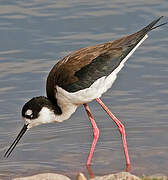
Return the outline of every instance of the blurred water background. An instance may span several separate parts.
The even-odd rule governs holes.
[[[136,32],[156,18],[160,16],[168,16],[168,0],[119,0],[115,1],[107,0],[68,0],[70,1],[54,0],[0,0],[0,138],[0,175],[8,179],[15,177],[29,175],[42,172],[49,172],[62,173],[74,178],[75,174],[81,171],[87,174],[87,170],[85,164],[92,139],[92,129],[86,114],[82,105],[69,120],[59,124],[53,124],[43,125],[35,128],[26,133],[12,154],[8,159],[2,158],[5,152],[23,126],[23,121],[20,114],[23,104],[32,97],[41,95],[45,95],[45,83],[48,73],[54,64],[60,59],[72,51],[83,47],[117,39],[122,36]],[[105,94],[102,99],[110,109],[123,123],[126,128],[128,147],[132,165],[131,172],[137,175],[161,173],[168,174],[168,57],[168,25],[152,32],[149,37],[130,59],[120,73],[112,89]],[[125,170],[125,162],[120,135],[115,125],[95,102],[91,102],[90,106],[100,131],[100,138],[96,148],[92,162],[92,170],[95,175],[100,175],[117,172]]]

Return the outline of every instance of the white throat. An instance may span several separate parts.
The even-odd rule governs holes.
[[[56,118],[56,116],[54,112],[55,111],[53,111],[46,107],[43,107],[39,113],[39,115],[37,119],[31,119],[33,120],[27,119],[25,117],[24,122],[25,120],[25,124],[29,124],[28,126],[28,130],[29,129],[35,126],[42,124],[54,122]]]

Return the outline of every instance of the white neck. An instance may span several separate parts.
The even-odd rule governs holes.
[[[70,118],[70,117],[75,111],[78,106],[70,103],[66,103],[59,105],[62,111],[62,114],[60,115],[56,115],[55,120],[55,122],[61,122]]]
[[[39,117],[36,119],[31,120],[29,119],[24,118],[25,124],[28,124],[28,129],[29,129],[33,127],[37,126],[41,124],[43,124],[55,122],[61,122],[69,118],[75,111],[77,107],[76,105],[70,104],[65,104],[62,108],[61,106],[62,114],[60,115],[58,115],[53,112],[55,111],[48,109],[50,108],[44,107],[43,107],[39,113]]]

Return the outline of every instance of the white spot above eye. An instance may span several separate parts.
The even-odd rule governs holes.
[[[25,115],[30,116],[31,116],[33,112],[31,111],[33,110],[28,109],[25,114]]]

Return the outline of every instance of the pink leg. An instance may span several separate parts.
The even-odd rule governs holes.
[[[124,125],[115,117],[105,105],[98,97],[96,100],[106,112],[115,123],[116,124],[121,135],[122,140],[123,144],[123,147],[126,161],[126,165],[128,166],[130,165],[130,161],[128,153],[127,145],[126,141],[125,130]]]
[[[96,144],[99,137],[99,130],[94,120],[90,110],[88,104],[84,104],[85,109],[87,113],[93,129],[93,140],[89,153],[88,158],[86,164],[88,167],[90,164],[90,160],[91,162],[92,157]]]

